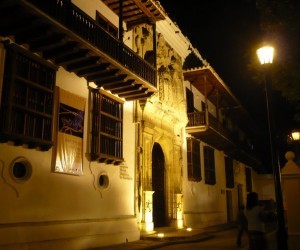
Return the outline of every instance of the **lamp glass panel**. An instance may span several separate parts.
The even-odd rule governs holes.
[[[299,141],[300,139],[300,132],[298,131],[294,131],[296,132],[292,132],[292,137],[294,141]]]
[[[265,46],[267,47],[263,47],[257,50],[257,55],[261,64],[269,64],[273,62],[274,48],[269,46]]]

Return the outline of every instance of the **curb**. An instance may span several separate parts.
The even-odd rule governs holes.
[[[142,248],[140,249],[144,250],[147,250],[158,249],[165,246],[180,244],[190,243],[199,242],[214,238],[215,236],[212,234],[217,233],[223,231],[230,230],[235,227],[231,225],[223,228],[215,228],[217,227],[207,228],[209,231],[210,232],[201,233],[196,235],[183,237],[169,237],[164,239],[164,242],[159,243],[154,245]],[[152,238],[154,239],[149,239],[152,241],[157,241],[159,240]]]
[[[204,241],[215,237],[212,235],[207,235],[205,236],[200,237],[198,236],[193,236],[194,239],[190,239],[176,240],[171,240],[156,244],[156,245],[151,246],[143,248],[141,249],[146,250],[158,249],[165,246],[180,244],[191,243]]]

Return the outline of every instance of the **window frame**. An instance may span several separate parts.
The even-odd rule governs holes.
[[[190,91],[190,89],[186,87],[186,101],[187,109],[187,113],[193,113],[195,111],[194,104],[194,95],[192,91],[191,89]]]
[[[225,167],[226,183],[226,188],[234,188],[234,174],[233,163],[233,159],[232,159],[229,157],[225,157],[224,162],[225,160]]]
[[[199,182],[202,180],[201,169],[200,141],[195,139],[196,138],[189,137],[186,139],[187,145],[187,173],[188,181],[192,181]]]
[[[116,27],[106,18],[98,11],[96,11],[96,20],[97,24],[114,37],[117,38],[118,36],[118,28]]]
[[[53,146],[55,111],[54,112],[55,95],[56,77],[57,67],[40,57],[21,47],[13,43],[6,46],[6,55],[4,67],[4,74],[1,93],[0,120],[0,142],[13,141],[15,146],[22,145],[26,145],[30,149],[39,149],[43,151],[47,151]]]
[[[211,185],[215,185],[216,183],[215,163],[214,149],[209,146],[205,146],[203,147],[204,163],[205,183],[206,184]]]
[[[252,174],[251,169],[250,167],[246,167],[245,170],[246,186],[246,191],[248,192],[252,192]]]
[[[94,161],[104,162],[108,164],[112,164],[117,165],[124,161],[123,156],[123,107],[124,101],[105,91],[91,88],[89,88],[89,97],[91,108],[90,137],[90,149],[91,160]]]

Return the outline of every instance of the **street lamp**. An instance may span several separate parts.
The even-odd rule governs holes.
[[[257,50],[257,54],[258,58],[264,69],[265,81],[265,93],[266,99],[267,117],[270,149],[271,159],[274,181],[276,201],[276,207],[278,224],[277,237],[277,246],[278,250],[284,250],[288,249],[287,244],[287,231],[286,231],[284,214],[282,193],[281,186],[281,177],[279,159],[276,144],[275,128],[273,119],[272,115],[271,102],[269,97],[271,93],[271,87],[270,66],[273,62],[274,48],[270,46],[266,46]]]
[[[295,155],[295,160],[297,164],[300,164],[300,131],[298,130],[293,130],[290,135],[290,144],[292,145]]]
[[[291,136],[294,142],[299,142],[300,140],[300,131],[296,130],[294,130],[291,132]]]

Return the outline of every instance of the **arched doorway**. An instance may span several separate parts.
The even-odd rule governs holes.
[[[160,144],[156,143],[155,142],[153,147],[152,154],[152,185],[154,193],[153,196],[153,217],[154,227],[163,227],[168,226],[167,215],[166,205],[165,182],[165,159],[162,148],[161,148]]]

